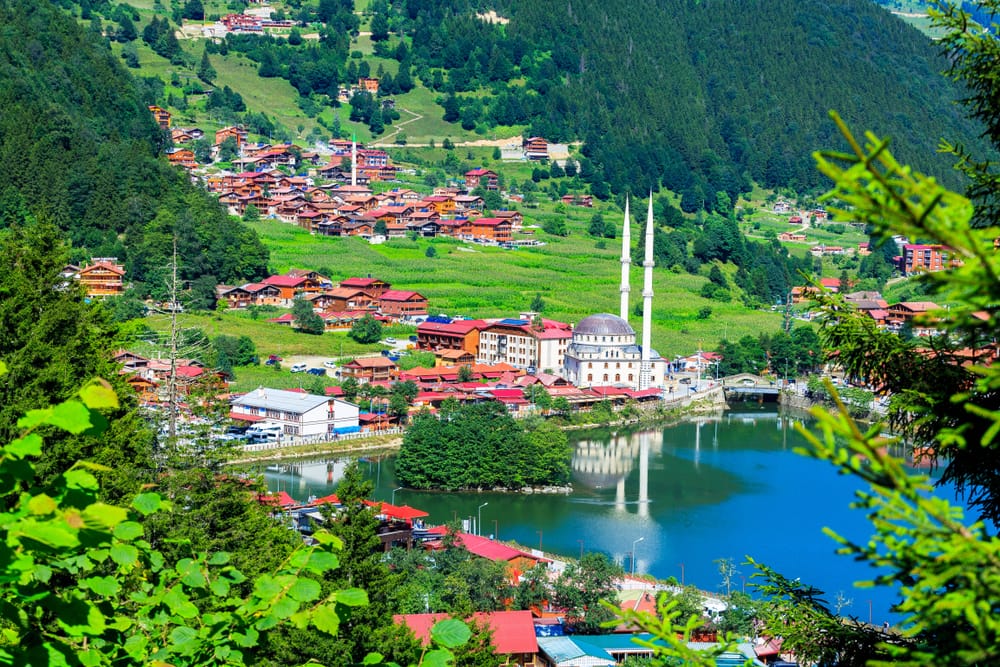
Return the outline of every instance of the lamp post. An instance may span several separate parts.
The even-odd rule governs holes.
[[[392,490],[392,491],[390,504],[395,505],[395,495],[396,491],[402,490],[405,488],[403,487],[398,487]]]
[[[634,577],[635,571],[635,566],[636,546],[638,543],[644,541],[644,535],[632,541],[632,554],[631,573]]]
[[[685,563],[681,562],[682,563],[679,563],[681,570],[682,577],[681,580],[681,584],[683,588],[685,585]]]
[[[477,513],[477,535],[481,535],[481,512],[482,508],[488,506],[488,501],[478,506]]]

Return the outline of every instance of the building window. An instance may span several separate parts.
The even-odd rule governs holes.
[[[588,383],[592,382],[592,378],[593,378],[592,374],[588,374],[587,377],[587,381]]]
[[[634,378],[633,379],[633,374],[629,374],[628,376],[628,380],[629,382],[633,382]]]
[[[620,374],[616,374],[615,377],[615,382],[620,382],[621,377]]]
[[[606,382],[608,381],[608,374],[604,374],[603,377],[603,381]]]

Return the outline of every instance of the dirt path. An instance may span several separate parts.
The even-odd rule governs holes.
[[[406,112],[414,117],[398,123],[394,125],[395,129],[392,133],[383,137],[378,142],[371,144],[375,147],[387,147],[393,144],[391,140],[399,134],[405,125],[412,123],[423,118],[423,116],[402,107],[400,107],[400,111]]]

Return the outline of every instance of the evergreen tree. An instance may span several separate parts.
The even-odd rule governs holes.
[[[295,325],[297,329],[303,332],[316,335],[322,334],[325,330],[325,326],[321,317],[315,313],[312,304],[304,298],[296,298],[293,304],[292,313],[295,321]]]
[[[203,52],[202,58],[197,73],[198,78],[206,83],[211,84],[217,76],[215,69],[213,68],[209,59],[208,51],[206,48]]]

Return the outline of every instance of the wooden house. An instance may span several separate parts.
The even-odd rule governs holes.
[[[124,284],[123,277],[125,273],[124,267],[117,263],[117,258],[95,258],[93,264],[86,264],[79,270],[78,279],[89,297],[120,296],[124,291]]]
[[[397,319],[404,319],[427,315],[427,298],[417,292],[397,290],[386,290],[379,298],[379,310],[383,315]]]
[[[398,369],[395,363],[385,357],[367,357],[357,358],[343,366],[341,370],[342,379],[353,378],[360,384],[380,382],[391,382],[395,380],[398,374]]]
[[[465,173],[465,181],[466,187],[470,190],[481,187],[487,190],[499,190],[499,179],[497,174],[491,170],[480,168],[470,170]]]

